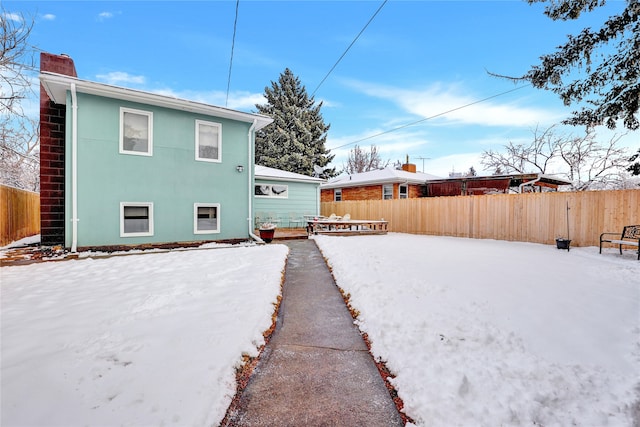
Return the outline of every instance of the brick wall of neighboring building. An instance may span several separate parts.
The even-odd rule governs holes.
[[[351,187],[342,188],[342,201],[368,200],[382,200],[382,185],[371,185],[373,186]],[[334,202],[334,189],[323,189],[321,192],[321,202]],[[409,185],[408,192],[408,198],[416,198],[421,197],[421,190],[419,185]],[[399,184],[393,184],[393,199],[399,199]]]
[[[41,85],[40,92],[40,179],[41,243],[45,245],[64,245],[65,235],[64,203],[65,187],[65,132],[66,106],[54,104],[50,99]],[[47,53],[41,53],[40,60],[40,70],[77,77],[75,67],[72,59],[64,55],[55,55]]]
[[[409,192],[408,197],[411,198],[418,198],[422,196],[422,190],[420,185],[409,185]]]

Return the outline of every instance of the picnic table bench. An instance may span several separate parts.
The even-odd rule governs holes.
[[[351,219],[347,220],[317,219],[307,220],[307,231],[309,235],[314,234],[326,234],[346,236],[369,234],[387,234],[388,228],[388,221],[382,220],[355,220]]]
[[[623,230],[621,234],[617,233],[607,232],[600,234],[600,253],[602,253],[602,247],[603,243],[610,243],[619,245],[620,254],[622,254],[622,246],[625,245],[638,247],[638,260],[640,260],[640,225],[632,225],[628,226],[624,226]],[[611,237],[605,238],[605,236],[620,236],[619,238],[615,238]]]

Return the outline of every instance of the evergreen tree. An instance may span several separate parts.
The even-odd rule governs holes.
[[[535,87],[551,90],[559,94],[566,105],[576,104],[582,108],[565,121],[569,124],[590,126],[603,124],[612,129],[616,127],[617,123],[620,119],[628,130],[636,130],[640,128],[638,117],[640,90],[640,48],[640,2],[636,0],[626,0],[626,8],[618,15],[610,17],[599,30],[585,29],[577,35],[568,37],[567,42],[552,53],[542,57],[539,65],[533,66],[523,79],[530,81]],[[577,20],[581,15],[605,4],[605,0],[525,0],[531,3],[547,3],[545,14],[553,20]]]
[[[265,96],[267,104],[256,104],[259,113],[266,115],[274,119],[273,123],[257,132],[255,148],[255,163],[264,166],[302,174],[312,176],[314,172],[314,165],[323,168],[332,161],[335,155],[330,155],[330,150],[325,149],[325,143],[330,125],[325,125],[320,110],[322,102],[316,105],[313,97],[309,97],[305,88],[291,70],[287,68],[280,76],[278,82],[271,82],[271,87],[265,87]],[[331,177],[336,175],[335,167],[324,171],[323,177]]]

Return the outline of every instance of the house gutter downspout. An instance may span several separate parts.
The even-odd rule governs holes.
[[[72,239],[71,252],[77,252],[78,230],[78,214],[77,191],[77,133],[78,129],[77,120],[77,100],[76,87],[75,83],[71,83],[70,87],[72,102],[72,114],[71,147],[71,192],[72,214],[71,223],[72,221]]]
[[[258,120],[254,120],[248,131],[248,190],[248,216],[247,220],[248,224],[248,230],[249,236],[259,243],[265,243],[260,237],[254,234],[253,213],[253,208],[252,204],[253,196],[253,181],[254,167],[252,167],[254,161],[252,161],[254,155],[252,134],[254,133],[256,126]]]
[[[539,181],[540,181],[541,177],[539,175],[538,178],[535,179],[527,182],[525,182],[519,185],[520,194],[523,194],[523,189],[525,185],[532,185]]]

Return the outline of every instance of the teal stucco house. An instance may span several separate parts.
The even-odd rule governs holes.
[[[71,59],[66,56],[43,53],[41,57],[41,224],[43,244],[60,244],[74,251],[82,248],[246,239],[251,237],[254,229],[254,133],[272,122],[272,118],[181,99],[78,79]]]

